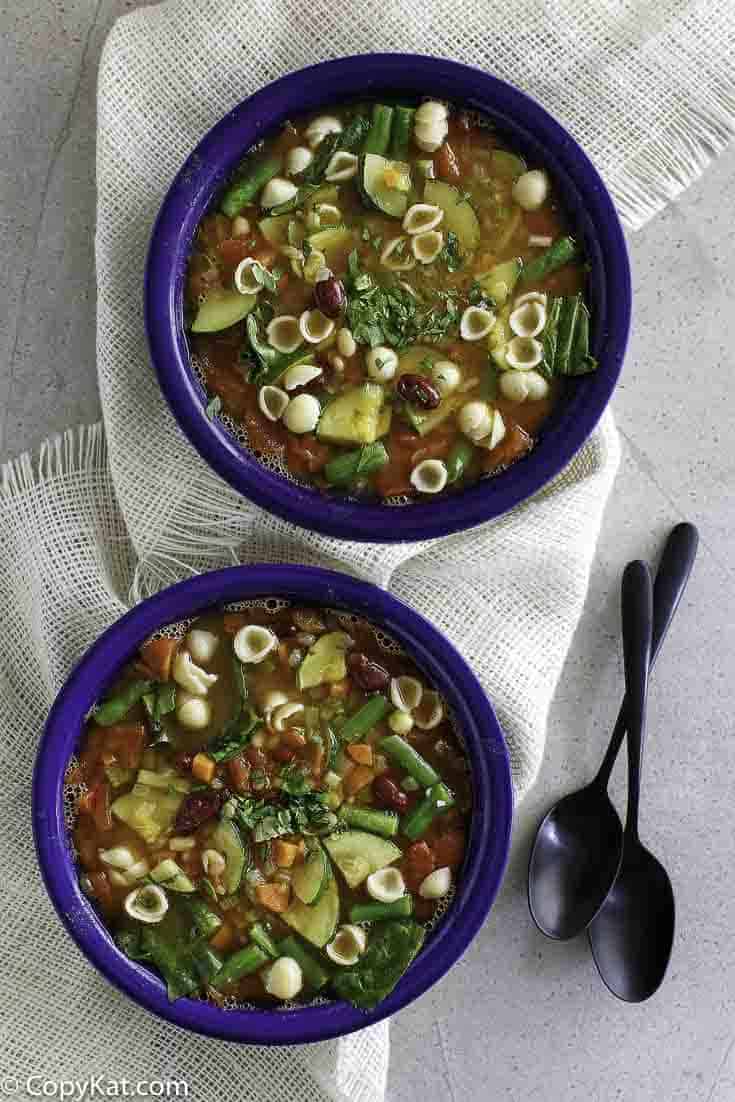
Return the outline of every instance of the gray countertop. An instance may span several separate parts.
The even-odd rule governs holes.
[[[587,604],[554,702],[542,775],[518,816],[511,866],[497,905],[468,953],[445,979],[393,1021],[389,1102],[435,1097],[465,1102],[553,1100],[568,1102],[724,1102],[735,1099],[735,958],[731,950],[733,887],[732,777],[735,755],[732,709],[735,660],[735,500],[735,357],[732,339],[732,257],[735,244],[735,151],[729,150],[681,199],[630,241],[634,278],[635,313],[633,337],[614,407],[623,442],[623,460],[602,531]],[[138,5],[130,0],[27,0],[20,6],[0,0],[0,115],[0,301],[0,460],[36,445],[50,433],[99,416],[94,359],[94,85],[100,48],[113,18]],[[619,1004],[601,988],[584,939],[562,945],[545,941],[530,923],[525,898],[525,868],[534,824],[550,802],[592,774],[614,720],[622,683],[617,632],[620,569],[630,557],[656,556],[667,527],[683,517],[699,524],[703,540],[695,573],[659,665],[653,687],[642,818],[642,837],[669,868],[677,898],[678,928],[671,970],[659,994],[641,1007]]]

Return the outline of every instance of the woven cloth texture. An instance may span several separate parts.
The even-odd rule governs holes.
[[[301,561],[341,568],[384,585],[424,613],[461,648],[488,690],[508,737],[517,799],[527,791],[542,759],[547,712],[584,599],[601,516],[620,457],[610,416],[565,472],[535,500],[488,526],[429,545],[392,547],[344,544],[298,530],[247,505],[206,467],[185,441],[161,399],[147,356],[142,324],[141,282],[148,236],[161,199],[180,164],[206,130],[247,93],[289,70],[330,56],[376,49],[417,51],[451,56],[488,69],[536,95],[583,143],[605,178],[626,224],[635,229],[690,183],[733,134],[735,91],[731,67],[735,22],[731,0],[607,0],[585,5],[575,0],[498,0],[489,8],[479,0],[328,3],[324,0],[169,0],[118,20],[107,42],[100,73],[98,144],[98,364],[105,425],[83,428],[47,443],[36,464],[27,456],[4,467],[0,492],[0,595],[7,638],[0,660],[0,757],[7,780],[0,791],[0,837],[7,862],[0,914],[4,930],[0,992],[7,1012],[0,1023],[4,1069],[30,1068],[47,1077],[173,1078],[189,1081],[190,1097],[377,1102],[385,1096],[389,1031],[385,1023],[341,1041],[292,1050],[243,1049],[186,1034],[153,1019],[110,988],[82,959],[55,916],[39,881],[32,850],[28,796],[34,749],[52,698],[80,654],[131,602],[195,571],[243,560]]]

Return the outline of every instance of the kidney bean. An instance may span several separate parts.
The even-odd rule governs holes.
[[[412,373],[405,373],[399,378],[396,389],[400,397],[424,409],[432,410],[438,407],[441,400],[439,391],[430,380],[421,375]]]
[[[380,775],[373,782],[372,788],[375,801],[380,807],[402,813],[408,808],[408,797],[394,782],[384,775]]]
[[[423,881],[435,868],[435,859],[434,855],[426,842],[416,842],[405,851],[401,866],[405,882],[409,891],[416,892]]]
[[[318,309],[328,318],[337,318],[344,307],[346,297],[343,283],[333,276],[316,283],[314,289],[314,301]]]
[[[354,681],[366,692],[376,692],[385,689],[390,682],[390,675],[386,669],[377,663],[371,660],[362,652],[353,652],[348,655],[347,666]]]
[[[186,797],[179,810],[174,825],[174,831],[178,834],[190,834],[205,822],[216,815],[219,811],[223,801],[221,792],[213,790],[209,790],[201,792],[195,792]]]

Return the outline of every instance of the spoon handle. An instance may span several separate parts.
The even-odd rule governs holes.
[[[637,833],[641,764],[645,727],[647,688],[650,663],[653,620],[653,599],[651,575],[648,565],[641,560],[635,560],[626,566],[623,576],[621,591],[622,629],[628,735],[628,805],[625,832],[626,838],[637,839]]]
[[[654,611],[651,662],[652,668],[671,624],[688,581],[696,556],[699,537],[695,526],[686,521],[676,525],[669,534],[656,574],[653,599]],[[606,788],[626,731],[627,721],[626,699],[624,696],[608,748],[594,783]]]

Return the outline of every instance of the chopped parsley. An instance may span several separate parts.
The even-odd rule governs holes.
[[[420,341],[436,342],[442,340],[459,321],[459,311],[455,302],[448,297],[443,303],[426,308],[420,307],[413,295],[398,285],[385,286],[376,282],[368,272],[362,270],[357,252],[353,250],[349,257],[347,284],[348,295],[347,318],[356,342],[373,347],[384,345],[400,349]]]
[[[458,271],[462,268],[464,261],[459,248],[459,241],[457,235],[452,231],[448,231],[445,243],[439,255],[439,259],[445,263],[448,271],[451,273]]]
[[[284,792],[279,802],[260,800],[250,797],[238,797],[235,801],[234,822],[251,834],[255,843],[263,843],[286,834],[323,834],[331,832],[339,824],[336,815],[327,807],[323,793],[311,792],[300,795],[291,795]]]
[[[210,740],[206,748],[206,753],[216,762],[225,762],[235,757],[248,745],[257,729],[263,722],[253,710],[246,706],[237,716],[227,721],[220,733]]]

